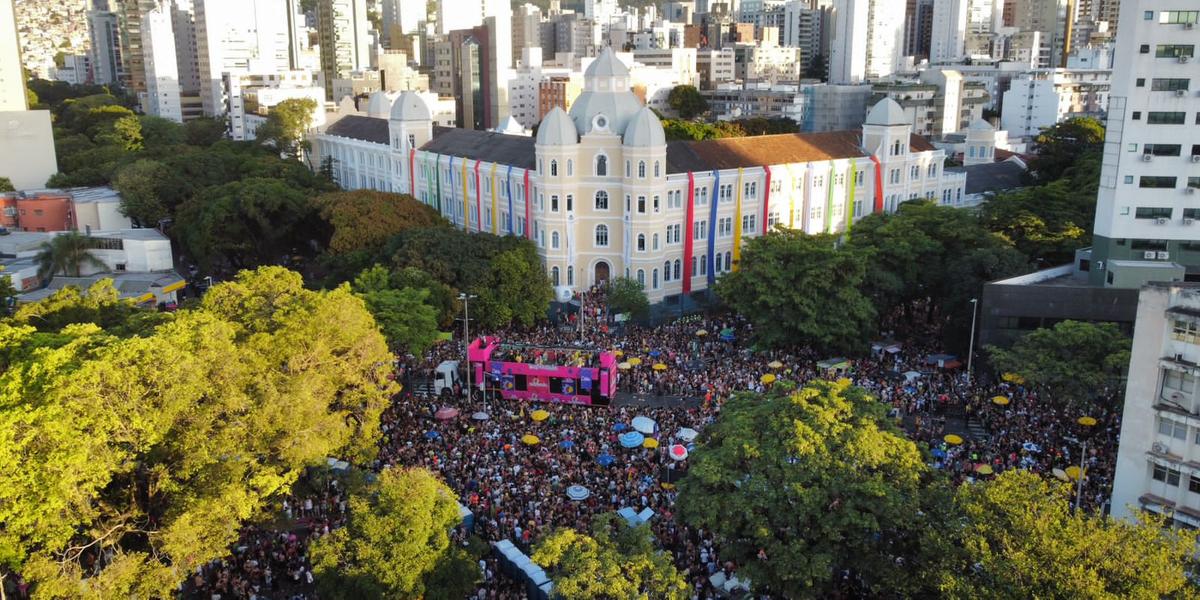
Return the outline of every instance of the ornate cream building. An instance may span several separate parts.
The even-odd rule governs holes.
[[[629,71],[610,50],[604,50],[585,72],[585,88],[568,113],[558,108],[547,114],[534,137],[433,126],[428,106],[414,93],[405,92],[386,110],[386,99],[372,98],[367,114],[342,117],[313,138],[314,165],[332,161],[335,177],[344,189],[366,188],[411,194],[468,231],[528,237],[538,245],[553,283],[579,289],[621,274],[642,281],[652,302],[707,289],[719,275],[737,267],[742,239],[762,235],[776,225],[814,233],[847,231],[857,219],[873,212],[893,211],[904,200],[925,198],[951,206],[962,198],[966,175],[943,172],[944,153],[913,133],[901,107],[889,98],[872,107],[862,131],[778,135],[703,141],[667,142],[657,115],[642,105],[630,89]]]

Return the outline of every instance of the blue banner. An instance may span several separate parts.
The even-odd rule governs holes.
[[[509,375],[505,375],[502,379],[504,389],[509,391],[513,390],[515,385],[513,376]]]
[[[586,391],[590,392],[592,388],[592,378],[589,370],[585,369],[581,373],[581,388]]]
[[[501,371],[501,367],[499,363],[492,363],[491,375],[495,381],[496,380],[500,379],[502,374]]]

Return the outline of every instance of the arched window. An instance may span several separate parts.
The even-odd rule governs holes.
[[[567,266],[567,286],[574,286],[573,266]]]
[[[718,273],[722,272],[723,259],[723,255],[719,253],[714,255],[714,271]]]
[[[631,177],[631,162],[627,159],[625,166],[625,177],[627,178]]]
[[[638,213],[646,213],[646,200],[645,196],[638,196]]]
[[[606,225],[602,224],[596,226],[595,233],[595,245],[598,247],[607,247],[609,242],[608,229]]]
[[[655,213],[660,212],[660,198],[657,194],[653,198],[653,208]]]
[[[638,168],[638,178],[644,179],[646,176],[646,165],[644,161],[639,161]]]
[[[654,177],[657,177],[656,178],[660,176],[660,163],[657,161],[655,161],[654,166]]]
[[[899,155],[901,152],[901,142],[898,140],[894,142],[893,149],[893,155]]]
[[[567,161],[567,173],[566,171],[567,176],[573,176],[573,160],[569,159]]]
[[[573,211],[573,195],[569,193],[566,197],[566,210],[569,212]]]
[[[609,198],[607,192],[602,190],[596,192],[595,199],[595,210],[608,210],[608,204]]]
[[[653,269],[652,274],[652,289],[658,289],[659,283],[658,279],[659,273],[658,269]]]
[[[646,240],[644,234],[638,234],[637,239],[637,252],[644,252],[646,249]]]
[[[645,287],[645,273],[643,269],[639,269],[636,274],[636,278],[640,286],[643,288]]]
[[[671,264],[669,260],[664,263],[663,276],[663,281],[666,282],[671,280]]]
[[[652,246],[653,250],[657,251],[659,248],[659,234],[655,233],[652,238]]]
[[[732,271],[732,257],[731,252],[725,252],[725,258],[726,270]]]
[[[603,155],[598,155],[596,159],[596,165],[595,170],[596,176],[607,176],[607,157]]]
[[[552,160],[550,164],[550,176],[558,176],[558,164],[556,160]]]
[[[559,234],[556,230],[551,235],[551,243],[552,249],[559,249]]]
[[[551,268],[551,273],[552,285],[558,286],[560,282],[560,273],[559,268],[556,266]]]

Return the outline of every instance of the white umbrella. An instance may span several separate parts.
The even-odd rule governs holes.
[[[568,487],[566,491],[566,494],[568,498],[574,501],[580,501],[590,497],[590,491],[585,487],[576,484]]]
[[[487,420],[490,418],[489,414],[485,412],[480,411],[472,414],[472,419],[478,421],[482,421]]]
[[[693,442],[698,435],[698,433],[696,430],[689,428],[682,428],[676,433],[676,437],[685,442]]]
[[[655,433],[656,424],[654,420],[644,416],[636,416],[631,422],[632,427],[637,431],[647,435]]]

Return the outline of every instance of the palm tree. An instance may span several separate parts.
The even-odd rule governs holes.
[[[80,276],[81,270],[84,265],[95,267],[102,270],[107,270],[107,265],[91,253],[95,245],[90,237],[76,232],[67,232],[55,236],[42,244],[41,249],[36,258],[38,265],[38,277],[43,281],[61,273],[74,278]]]

